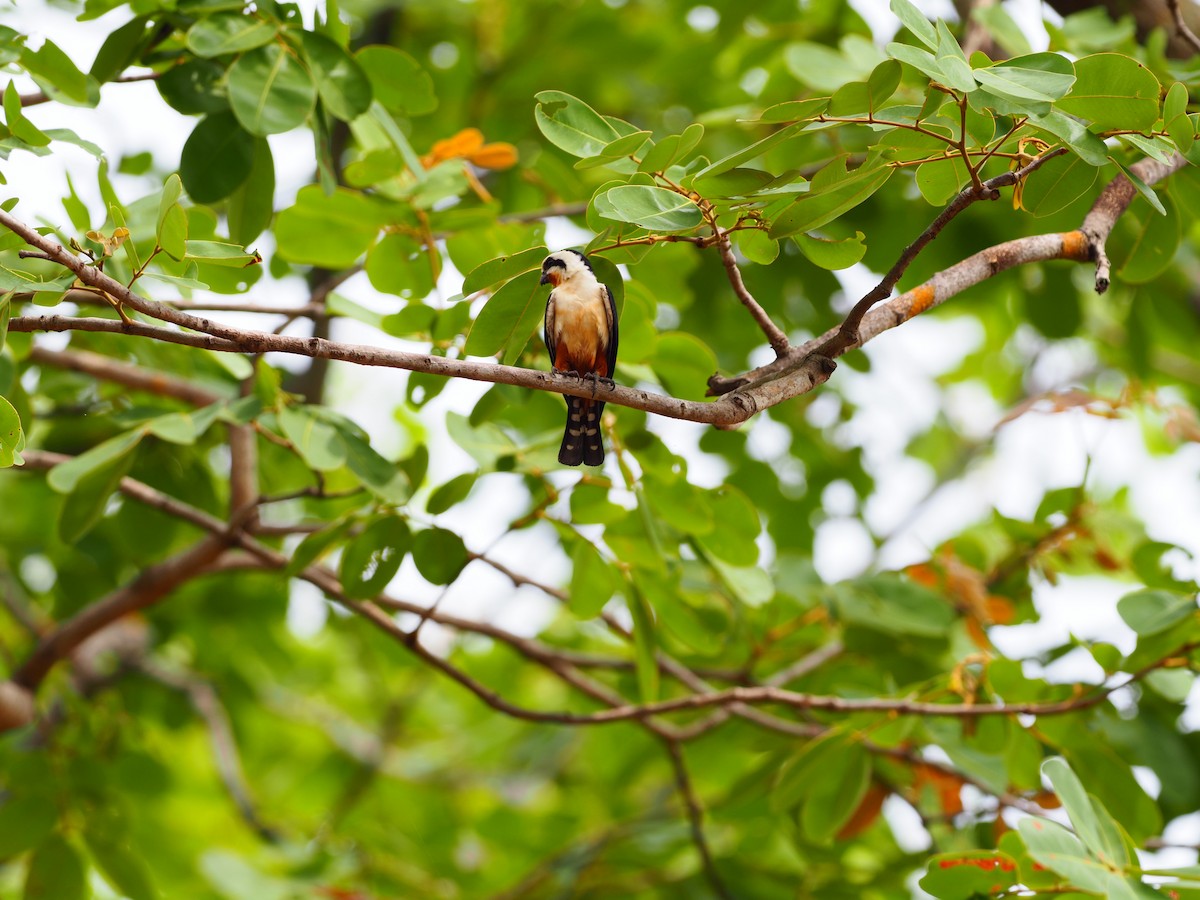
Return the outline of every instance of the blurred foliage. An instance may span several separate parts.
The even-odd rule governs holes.
[[[608,467],[576,474],[554,466],[563,405],[556,396],[492,384],[467,411],[433,405],[446,380],[410,373],[404,396],[370,395],[402,447],[385,453],[339,397],[269,359],[79,330],[53,347],[8,324],[36,315],[125,316],[6,232],[0,241],[0,457],[0,489],[0,652],[10,678],[37,689],[36,718],[0,737],[0,897],[448,897],[910,897],[913,883],[946,900],[1038,890],[1122,898],[1200,895],[1197,868],[1146,873],[1136,854],[1200,805],[1200,741],[1181,719],[1200,661],[1200,613],[1182,549],[1152,538],[1122,490],[1052,489],[1026,519],[990,514],[903,571],[880,570],[888,534],[871,530],[866,511],[900,469],[873,463],[850,377],[871,364],[856,352],[818,393],[777,406],[740,431],[707,430],[687,453],[646,413],[607,406]],[[287,320],[371,329],[379,344],[546,369],[536,271],[550,241],[574,233],[622,309],[618,381],[697,400],[714,370],[737,375],[764,361],[765,338],[733,293],[712,238],[731,237],[747,287],[796,343],[838,324],[864,271],[884,272],[961,188],[1064,149],[1020,184],[1016,203],[972,204],[917,257],[902,288],[1001,241],[1076,228],[1102,188],[1140,158],[1196,160],[1195,61],[1166,58],[1161,31],[1137,44],[1132,26],[1088,9],[1049,27],[1050,51],[1034,53],[1002,3],[977,10],[988,52],[964,52],[965,31],[892,0],[888,44],[846,0],[695,4],[676,0],[323,2],[315,15],[273,0],[90,0],[66,4],[97,42],[89,70],[53,42],[0,26],[0,64],[6,69],[0,174],[18,153],[52,156],[66,143],[94,155],[95,188],[66,183],[61,211],[29,210],[14,179],[3,207],[140,292],[214,315],[245,301],[257,313],[308,286]],[[1099,298],[1088,270],[1067,262],[1034,263],[993,277],[929,316],[973,321],[978,337],[939,378],[930,423],[905,440],[905,463],[950,486],[994,448],[964,432],[954,399],[972,390],[1002,423],[1033,412],[1136,419],[1153,454],[1181,457],[1200,439],[1196,235],[1200,178],[1188,167],[1141,192],[1110,238],[1114,285]],[[232,515],[231,446],[251,429],[259,504],[234,524],[236,548],[160,601],[97,632],[39,683],[22,665],[59,625],[139,582],[146,567],[175,558]],[[1034,654],[1008,656],[992,642],[999,629],[1041,621],[1033,592],[1070,575],[1122,582],[1122,644],[1072,639]],[[160,102],[145,113],[188,135],[178,159],[144,153],[110,159],[93,110],[130,75],[152,75]],[[789,688],[792,705],[700,709],[577,727],[549,722],[708,690]],[[826,584],[813,564],[817,530],[848,516],[877,553],[862,576]],[[1033,373],[1058,346],[1073,347],[1087,363],[1051,385]],[[1046,669],[1068,655],[1090,661],[1096,684],[1060,684]],[[420,617],[422,602],[454,592],[484,597],[463,613]],[[514,634],[503,606],[534,593],[546,604]],[[73,108],[73,129],[39,127],[41,100]],[[277,185],[295,177],[299,134],[307,183],[276,208]],[[522,553],[498,556],[477,537],[481,520]]]

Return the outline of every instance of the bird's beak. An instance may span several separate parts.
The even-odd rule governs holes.
[[[539,284],[542,285],[550,284],[554,286],[558,285],[559,281],[557,273],[552,270],[543,271]]]

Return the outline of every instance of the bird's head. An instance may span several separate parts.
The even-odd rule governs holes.
[[[584,273],[591,275],[592,271],[591,266],[586,256],[579,251],[568,249],[550,254],[543,262],[540,284],[549,284],[556,287]]]

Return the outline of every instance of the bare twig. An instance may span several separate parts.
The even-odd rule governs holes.
[[[281,840],[280,832],[264,822],[259,814],[242,767],[237,744],[228,715],[215,690],[209,683],[190,673],[176,671],[146,658],[135,668],[154,680],[187,696],[207,727],[219,775],[223,784],[233,800],[243,820],[264,840],[275,844]]]
[[[677,787],[686,810],[693,841],[700,856],[706,877],[716,894],[724,900],[732,900],[733,896],[724,883],[716,867],[703,827],[704,811],[692,784],[681,747],[677,741],[667,740],[665,744],[674,770]]]
[[[721,234],[718,245],[723,263],[735,294],[751,314],[768,340],[777,357],[781,356],[787,352],[789,344],[787,337],[778,327],[745,286],[728,234]]]
[[[1178,35],[1189,45],[1195,53],[1200,53],[1200,39],[1188,25],[1185,20],[1181,6],[1180,0],[1167,0],[1167,4],[1171,12]]]
[[[131,83],[157,79],[161,73],[157,72],[151,72],[131,75],[125,75],[112,79],[110,83]],[[51,98],[41,91],[20,96],[20,104],[23,108],[42,104],[48,102]]]

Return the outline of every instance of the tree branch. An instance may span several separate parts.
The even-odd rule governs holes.
[[[959,214],[969,206],[980,200],[997,200],[1000,195],[999,188],[1015,184],[1051,159],[1066,153],[1068,148],[1060,147],[1041,155],[1018,170],[1002,173],[979,185],[973,184],[964,189],[944,208],[927,228],[905,249],[892,267],[875,287],[856,303],[834,336],[823,344],[817,352],[826,357],[833,358],[853,346],[861,344],[858,334],[860,324],[871,307],[888,297],[913,260]]]
[[[692,784],[681,748],[678,741],[666,740],[665,743],[674,772],[676,783],[688,817],[693,842],[700,856],[706,877],[717,896],[726,900],[732,900],[732,895],[724,883],[715,865],[703,828],[704,811]]]
[[[35,363],[74,371],[96,378],[123,385],[132,389],[174,398],[198,406],[204,406],[221,401],[222,397],[188,381],[117,360],[104,355],[88,351],[75,349],[56,351],[34,344],[30,351],[28,359]]]
[[[63,659],[89,636],[126,614],[155,604],[202,571],[221,554],[228,542],[226,537],[211,534],[179,554],[144,569],[133,581],[83,609],[42,638],[30,656],[13,675],[13,682],[32,691],[36,689],[56,662]]]
[[[1096,263],[1095,290],[1099,293],[1105,293],[1110,283],[1110,263],[1105,247],[1107,239],[1119,218],[1137,196],[1137,188],[1123,173],[1108,183],[1099,196],[1082,223],[1080,230],[1087,238],[1092,258]],[[1130,171],[1147,185],[1153,185],[1189,163],[1185,158],[1176,153],[1169,164],[1146,158],[1130,166]]]
[[[1200,39],[1185,21],[1179,0],[1167,0],[1167,4],[1170,10],[1178,36],[1189,45],[1194,53],[1200,53]]]
[[[751,314],[768,340],[777,357],[784,355],[787,351],[789,344],[787,336],[778,328],[767,313],[749,292],[745,285],[729,238],[727,233],[720,233],[718,242],[721,258],[735,294]]]
[[[207,682],[189,673],[177,672],[148,659],[134,666],[137,671],[173,690],[185,694],[207,727],[219,776],[244,821],[263,839],[271,843],[278,843],[281,839],[281,833],[263,821],[259,814],[243,770],[237,744],[229,717],[214,688]]]

